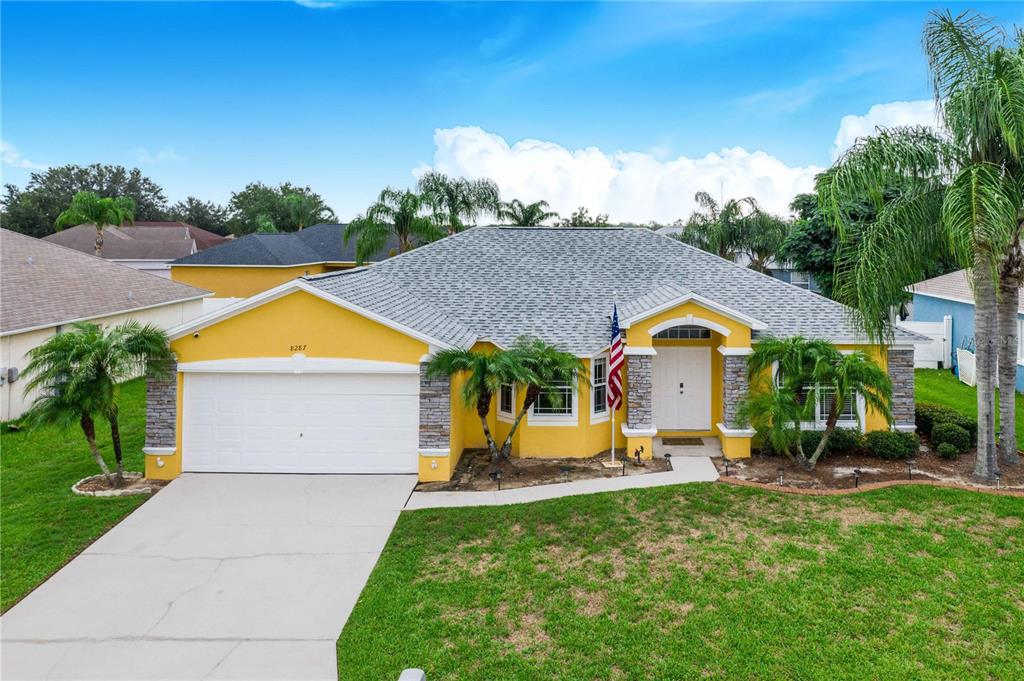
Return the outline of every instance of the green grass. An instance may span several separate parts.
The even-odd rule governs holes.
[[[893,488],[850,497],[814,498],[702,482],[698,484],[575,497],[519,506],[415,511],[402,515],[337,645],[341,679],[394,679],[404,667],[422,667],[430,679],[627,679],[631,678],[972,679],[1019,678],[1024,667],[1024,500],[963,491],[921,487]]]
[[[915,372],[915,398],[918,403],[929,402],[944,405],[954,409],[965,415],[977,418],[977,388],[965,385],[949,372],[944,370],[918,369]],[[1017,433],[1018,449],[1024,449],[1024,397],[1015,392],[1015,404],[1016,420],[1018,424]],[[999,393],[996,397],[997,413],[998,415]],[[998,429],[998,416],[996,420]]]
[[[71,558],[141,504],[147,497],[93,498],[74,495],[69,488],[80,479],[99,472],[80,429],[40,428],[34,431],[4,432],[0,437],[0,566],[0,611],[7,609],[62,566]],[[124,384],[120,401],[122,438],[126,470],[142,471],[142,450],[144,441],[145,387],[142,378]],[[114,466],[108,423],[100,420],[97,424],[99,444],[109,464]]]

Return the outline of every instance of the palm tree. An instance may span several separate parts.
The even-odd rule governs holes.
[[[769,263],[778,260],[781,249],[792,228],[792,223],[775,215],[762,211],[758,211],[749,216],[744,240],[741,249],[749,260],[748,267],[762,273],[769,274]]]
[[[450,235],[460,232],[481,215],[489,213],[497,213],[500,205],[499,189],[491,179],[469,180],[462,178],[451,178],[442,172],[430,171],[419,178],[418,188],[428,203],[433,207],[437,221]]]
[[[828,341],[797,336],[786,339],[767,338],[756,343],[748,361],[748,373],[753,387],[747,400],[740,407],[740,419],[752,424],[765,440],[795,463],[811,471],[823,453],[840,417],[844,403],[861,397],[868,408],[875,410],[892,423],[891,405],[892,385],[887,373],[862,351],[844,354]],[[809,454],[802,449],[801,423],[816,420],[820,405],[827,405],[828,411],[822,436],[814,451]]]
[[[694,199],[700,208],[692,213],[681,232],[675,237],[679,240],[729,260],[735,260],[746,244],[750,218],[760,212],[757,202],[751,197],[727,200],[721,206],[709,193],[701,191],[695,194]]]
[[[500,350],[489,352],[458,349],[448,349],[437,352],[427,364],[426,371],[429,377],[465,375],[462,396],[467,407],[474,408],[479,416],[493,463],[501,459],[501,453],[494,439],[487,422],[492,398],[504,384],[516,384],[525,383],[532,378],[531,372],[523,362],[521,356],[517,353]]]
[[[502,458],[509,459],[513,437],[522,419],[536,402],[542,391],[553,386],[568,384],[572,390],[576,389],[580,379],[588,383],[586,367],[582,360],[570,353],[564,352],[539,339],[524,336],[518,339],[515,344],[508,352],[517,356],[517,362],[529,371],[525,379],[518,382],[519,386],[525,387],[524,401],[512,424],[508,434],[500,449]],[[559,406],[560,393],[555,392],[549,393],[553,406]]]
[[[433,217],[425,213],[429,208],[423,196],[407,190],[403,191],[388,187],[383,190],[376,201],[367,210],[365,216],[358,216],[345,228],[344,237],[346,245],[352,238],[356,239],[356,259],[358,264],[362,264],[386,245],[390,235],[398,239],[398,253],[406,252],[420,243],[427,243],[442,237],[443,233],[437,226]]]
[[[59,230],[81,224],[93,224],[96,230],[94,246],[94,254],[100,258],[104,239],[103,231],[106,226],[119,226],[134,219],[135,203],[130,197],[102,198],[92,192],[82,191],[75,194],[68,208],[58,216],[55,226]]]
[[[256,226],[255,233],[265,233],[273,234],[279,232],[270,215],[266,213],[261,213],[256,216],[255,222]]]
[[[78,419],[98,466],[111,484],[119,487],[123,482],[123,459],[119,425],[117,400],[121,382],[138,375],[149,367],[159,374],[173,356],[169,350],[167,336],[161,329],[132,320],[111,328],[89,323],[76,323],[70,331],[57,334],[29,352],[30,361],[24,372],[29,378],[27,390],[41,390],[29,414],[30,423],[39,424],[47,423],[64,426]],[[109,421],[116,464],[116,472],[112,478],[96,444],[94,417],[100,414]]]
[[[538,226],[547,220],[558,217],[558,213],[546,210],[550,205],[544,200],[526,204],[514,198],[511,202],[503,203],[498,211],[497,216],[500,220],[505,220],[516,226]]]
[[[924,29],[924,49],[929,62],[941,133],[918,126],[877,130],[875,135],[857,141],[817,183],[819,201],[841,237],[841,251],[836,274],[836,298],[852,307],[863,330],[874,339],[886,342],[892,335],[891,311],[928,261],[948,256],[972,272],[975,303],[976,370],[978,410],[978,447],[974,473],[976,478],[992,482],[998,470],[994,415],[996,347],[1017,349],[1016,316],[1008,323],[1021,276],[1017,251],[1024,218],[1022,156],[1024,149],[1024,54],[1019,39],[1009,43],[1002,29],[985,16],[968,11],[954,18],[949,12],[933,12]],[[1016,461],[1014,410],[1010,407],[1000,413],[1001,446],[1004,462]],[[844,206],[866,198],[876,206],[876,220],[853,230]],[[998,381],[1003,396],[1015,394],[1007,366]],[[898,188],[898,195],[886,201],[885,188]]]
[[[305,227],[328,220],[334,219],[334,213],[317,197],[298,192],[292,192],[284,195],[284,206],[289,222],[289,226],[294,229],[300,231]]]

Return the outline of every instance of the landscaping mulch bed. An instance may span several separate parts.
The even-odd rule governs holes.
[[[72,492],[84,496],[106,497],[127,496],[142,494],[147,494],[157,491],[165,485],[168,481],[148,480],[140,473],[132,472],[125,472],[123,486],[115,487],[110,485],[106,476],[101,474],[91,476],[83,479],[72,486]]]
[[[735,478],[778,485],[781,467],[783,484],[788,487],[819,489],[851,489],[856,485],[854,470],[860,469],[859,485],[888,481],[908,479],[908,469],[906,460],[885,460],[867,453],[833,453],[821,459],[813,471],[807,471],[791,462],[783,456],[756,453],[749,459],[730,462],[729,475]],[[953,460],[942,459],[924,442],[914,460],[912,479],[927,479],[971,485],[975,454],[973,450]],[[1002,466],[1000,486],[1009,488],[1024,489],[1024,463],[1013,466]],[[722,459],[714,459],[719,472],[724,475],[725,467]]]
[[[635,462],[627,461],[623,468],[607,468],[601,463],[610,460],[610,451],[590,458],[513,458],[497,465],[493,464],[487,449],[472,449],[464,453],[451,480],[446,482],[420,483],[415,491],[493,491],[498,489],[498,482],[490,476],[497,469],[501,469],[501,490],[589,479],[637,475],[672,470],[669,462],[663,458],[644,461],[638,466]],[[617,460],[621,460],[621,452],[618,452]]]

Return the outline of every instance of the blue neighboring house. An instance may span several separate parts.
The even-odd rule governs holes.
[[[916,321],[941,322],[947,314],[952,318],[952,332],[951,345],[954,361],[956,348],[964,348],[973,351],[975,347],[974,328],[974,310],[973,295],[965,269],[923,281],[912,286],[913,298],[912,320]],[[1018,355],[1016,371],[1016,388],[1018,392],[1024,392],[1024,332],[1024,299],[1023,297],[1018,312]]]

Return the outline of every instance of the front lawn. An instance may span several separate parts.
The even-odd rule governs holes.
[[[35,431],[5,432],[0,436],[0,530],[2,537],[0,544],[0,611],[6,610],[108,529],[141,504],[148,497],[102,498],[80,497],[72,493],[70,487],[81,478],[99,473],[80,429],[41,428]],[[143,378],[124,384],[120,405],[121,412],[120,425],[127,470],[142,471],[145,411],[145,384]],[[105,421],[97,420],[97,437],[109,465],[114,466],[109,427]]]
[[[803,497],[710,483],[573,497],[519,506],[427,510],[403,513],[338,643],[339,674],[342,679],[394,679],[404,667],[422,667],[430,679],[610,679],[653,678],[962,679],[1019,677],[1024,660],[1024,499],[925,487],[894,488],[849,497]]]
[[[917,369],[915,373],[915,398],[917,403],[928,402],[944,405],[954,409],[965,415],[973,417],[977,417],[977,389],[961,382],[947,370]],[[1019,449],[1024,449],[1024,397],[1015,392],[1015,406],[1017,426],[1017,440]],[[998,430],[998,411],[999,395],[997,391],[996,398],[997,411],[996,422]]]

